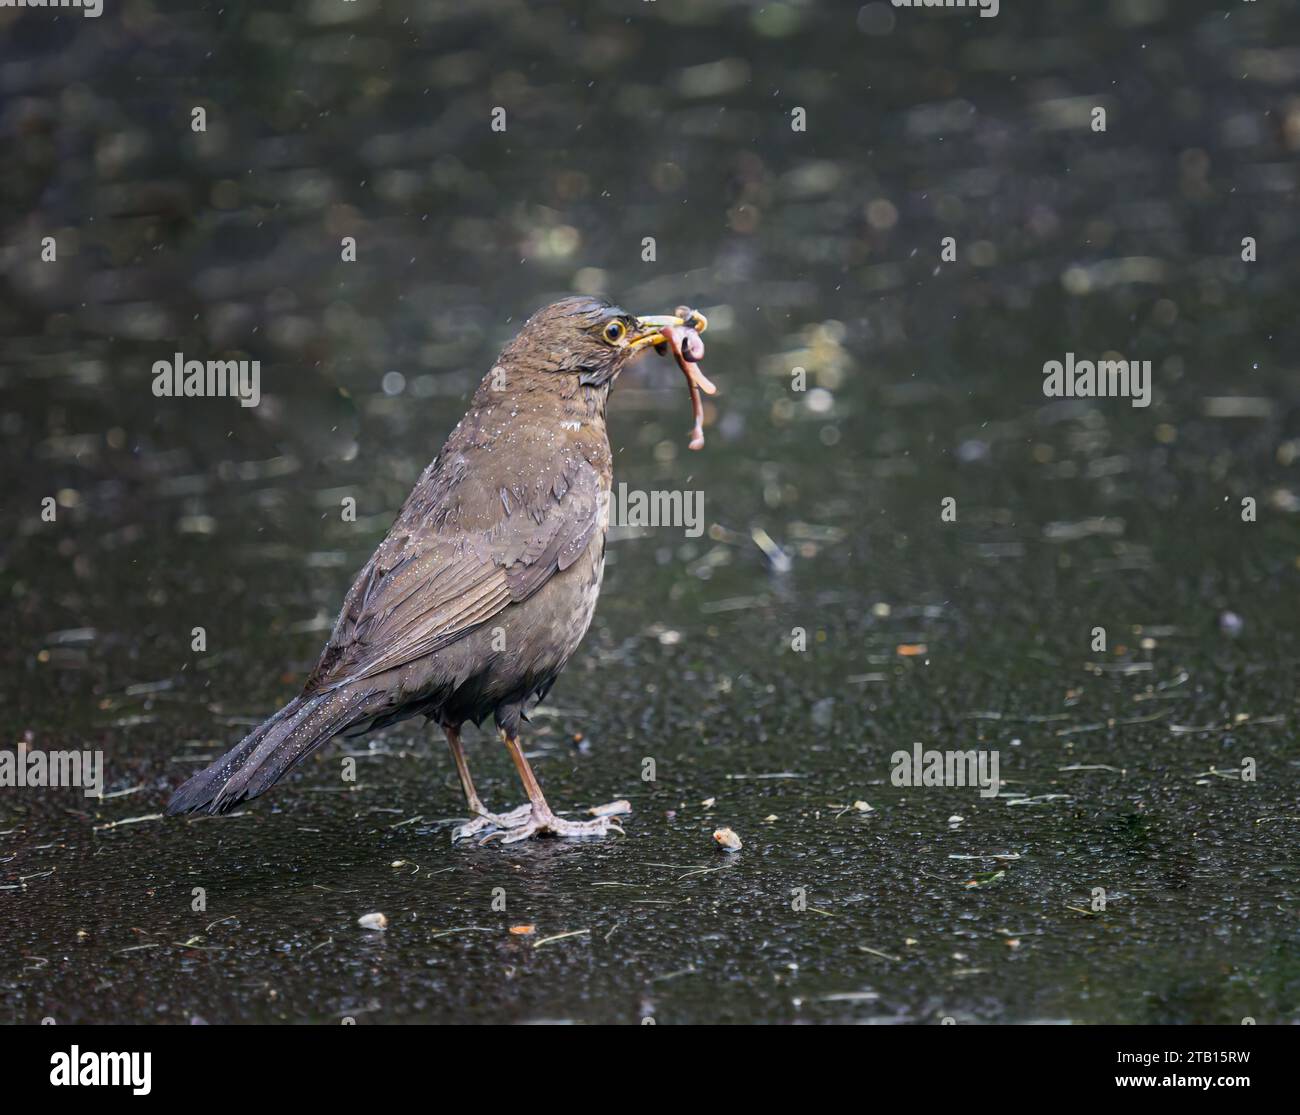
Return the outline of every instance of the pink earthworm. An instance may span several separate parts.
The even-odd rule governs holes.
[[[662,330],[667,346],[672,352],[689,385],[694,423],[688,444],[690,449],[699,450],[704,446],[702,392],[713,396],[718,389],[701,371],[696,362],[704,357],[704,345],[695,324],[704,322],[703,316],[685,306],[676,308],[675,315],[692,324],[667,326]]]

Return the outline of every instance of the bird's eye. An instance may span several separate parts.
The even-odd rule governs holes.
[[[621,340],[625,335],[627,331],[626,326],[620,321],[610,321],[604,328],[603,335],[605,340],[611,344],[615,344]]]

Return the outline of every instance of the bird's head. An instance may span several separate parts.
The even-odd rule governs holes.
[[[698,312],[691,322],[674,315],[636,316],[603,299],[573,295],[551,304],[533,314],[502,354],[502,363],[516,363],[529,370],[562,376],[571,384],[599,387],[607,385],[639,354],[665,341],[663,330],[673,325],[690,325],[702,332],[707,322]]]

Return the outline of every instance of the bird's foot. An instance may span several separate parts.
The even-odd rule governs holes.
[[[549,812],[543,813],[533,809],[526,822],[516,827],[490,833],[478,843],[485,844],[499,839],[502,844],[510,844],[524,840],[535,835],[550,835],[565,838],[606,835],[611,831],[626,834],[615,817],[632,812],[629,802],[621,800],[593,808],[589,811],[597,816],[591,821],[570,821],[559,818]]]
[[[505,814],[480,813],[467,822],[456,827],[451,834],[453,843],[474,835],[486,829],[511,830],[527,821],[532,811],[532,803],[527,803]]]

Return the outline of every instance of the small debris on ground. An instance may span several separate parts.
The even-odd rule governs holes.
[[[714,831],[713,839],[722,850],[729,851],[739,851],[743,846],[740,838],[732,829],[724,827]]]

